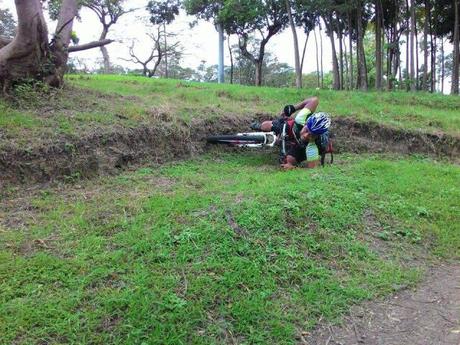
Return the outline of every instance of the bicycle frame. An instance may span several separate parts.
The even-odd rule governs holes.
[[[256,132],[236,133],[237,136],[260,135],[265,137],[264,143],[252,144],[238,144],[235,146],[242,147],[258,148],[265,147],[273,147],[276,145],[280,144],[281,148],[281,153],[286,156],[286,147],[285,142],[287,135],[287,125],[288,124],[284,123],[281,135],[278,135],[274,132]]]
[[[236,136],[246,136],[259,135],[264,137],[264,142],[262,143],[252,144],[240,143],[242,144],[237,144],[234,146],[243,147],[257,148],[266,147],[272,147],[276,145],[278,138],[275,132],[248,132],[244,133],[237,133]]]

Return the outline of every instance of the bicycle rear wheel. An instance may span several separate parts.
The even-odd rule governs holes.
[[[211,136],[207,137],[207,142],[210,143],[236,145],[261,144],[264,144],[266,139],[265,135],[257,134],[244,134],[240,135],[223,135]]]

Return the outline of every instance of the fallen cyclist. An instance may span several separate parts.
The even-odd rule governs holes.
[[[292,169],[297,167],[301,162],[306,161],[306,168],[312,168],[317,167],[320,162],[320,148],[323,152],[328,142],[328,133],[331,122],[330,118],[327,113],[319,112],[315,112],[319,102],[318,97],[311,97],[295,105],[286,105],[280,114],[281,118],[271,121],[265,121],[261,123],[256,122],[251,124],[251,129],[267,132],[274,131],[278,136],[282,133],[284,124],[286,124],[286,139],[285,137],[286,150],[282,154],[280,158],[281,167],[285,169]],[[297,112],[295,118],[290,117]]]

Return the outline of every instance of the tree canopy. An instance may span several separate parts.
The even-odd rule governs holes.
[[[0,36],[2,36],[6,38],[13,38],[16,30],[16,23],[12,15],[9,11],[8,9],[4,10],[0,8]]]

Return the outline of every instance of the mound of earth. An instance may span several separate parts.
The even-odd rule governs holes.
[[[117,127],[108,131],[94,132],[84,137],[74,138],[64,138],[56,142],[44,142],[28,149],[19,148],[12,145],[4,147],[0,152],[0,184],[13,183],[31,183],[44,182],[65,177],[82,177],[86,178],[100,174],[112,173],[125,166],[147,160],[157,163],[190,157],[202,153],[208,149],[205,138],[209,135],[231,133],[248,130],[251,119],[229,116],[225,118],[202,120],[194,119],[191,123],[167,121],[161,122],[154,126],[145,125],[131,128]],[[442,134],[437,135],[391,128],[370,122],[363,123],[350,118],[335,118],[333,128],[335,149],[337,152],[419,154],[429,155],[436,158],[447,159],[456,162],[460,156],[460,138]],[[269,118],[268,114],[258,114],[259,119]]]

